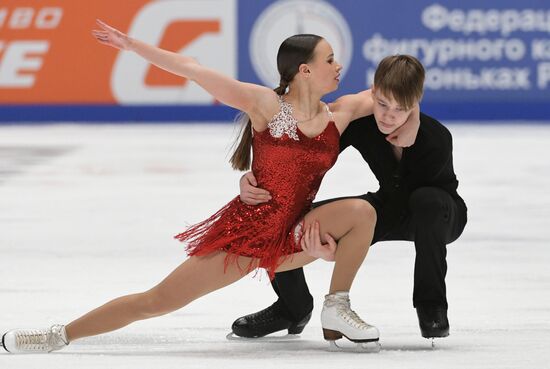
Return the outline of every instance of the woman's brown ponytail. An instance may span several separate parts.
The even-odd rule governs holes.
[[[242,126],[240,134],[240,139],[236,148],[231,157],[230,162],[233,169],[244,171],[250,169],[252,138],[252,124],[247,114],[241,113],[237,120],[240,121]],[[281,78],[280,85],[273,90],[279,95],[284,95],[289,84],[285,79]]]
[[[252,135],[252,124],[247,114],[242,113],[238,116],[237,121],[241,122],[241,126],[240,139],[230,159],[231,164],[233,169],[244,171],[250,168],[251,157]]]

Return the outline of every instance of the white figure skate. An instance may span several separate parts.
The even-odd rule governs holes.
[[[375,352],[380,352],[379,336],[379,332],[377,328],[364,322],[351,308],[348,292],[337,292],[333,294],[326,295],[321,316],[321,321],[325,340],[329,341],[330,345],[329,350],[334,351]],[[350,341],[357,344],[350,348],[337,345],[335,341],[345,336]]]
[[[47,329],[30,329],[12,330],[5,333],[2,338],[2,344],[4,349],[9,352],[14,354],[35,353],[47,353],[65,348],[69,343],[65,330],[65,326],[61,325],[54,325]]]

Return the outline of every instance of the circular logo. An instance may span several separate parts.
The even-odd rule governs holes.
[[[331,5],[323,1],[315,0],[285,0],[275,2],[264,10],[258,18],[253,27],[250,38],[250,55],[253,67],[257,75],[266,86],[277,86],[279,82],[279,76],[276,63],[277,52],[280,45],[290,35],[307,33],[316,34],[326,39],[331,45],[334,51],[336,60],[344,67],[341,74],[343,78],[351,61],[353,45],[351,32],[346,21],[339,11]]]

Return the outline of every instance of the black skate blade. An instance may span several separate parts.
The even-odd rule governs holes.
[[[239,341],[244,342],[283,342],[292,341],[300,338],[300,335],[295,334],[275,335],[269,335],[261,337],[251,338],[245,337],[241,337],[234,334],[234,332],[230,332],[226,337],[227,340],[239,342]]]
[[[10,353],[12,353],[6,348],[5,343],[5,337],[7,333],[7,332],[2,335],[2,343],[1,341],[2,347],[5,351],[5,352]]]

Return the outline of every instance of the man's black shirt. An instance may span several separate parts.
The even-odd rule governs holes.
[[[458,182],[453,168],[452,151],[452,137],[448,129],[435,119],[422,113],[419,118],[421,122],[415,143],[410,147],[403,149],[402,157],[400,161],[396,159],[390,143],[385,139],[386,135],[380,132],[373,115],[361,118],[352,122],[342,135],[340,142],[340,151],[352,146],[358,150],[369,166],[379,182],[380,189],[370,199],[377,211],[379,220],[383,217],[388,227],[395,224],[406,214],[408,201],[410,194],[417,189],[423,187],[437,187],[445,191],[458,201],[463,202],[457,192]]]

